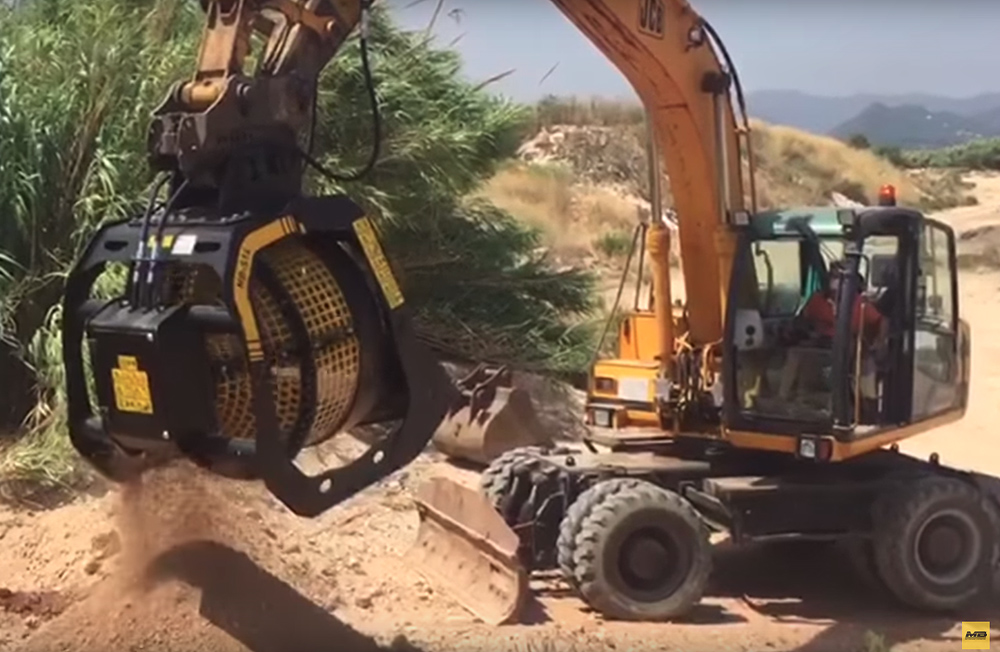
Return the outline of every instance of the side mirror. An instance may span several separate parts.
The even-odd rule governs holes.
[[[928,297],[927,302],[928,311],[933,314],[940,314],[943,309],[943,298],[939,295],[932,295]]]

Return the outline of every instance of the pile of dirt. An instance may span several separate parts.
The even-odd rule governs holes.
[[[648,193],[648,172],[644,125],[595,126],[555,125],[541,130],[536,136],[523,144],[517,154],[523,161],[539,163],[561,162],[569,165],[576,177],[594,184],[620,189],[627,195],[646,197]],[[663,187],[665,203],[669,205],[669,183]]]
[[[971,186],[959,171],[904,171],[870,151],[854,149],[835,139],[805,132],[793,128],[752,121],[752,142],[756,163],[756,184],[758,206],[765,209],[792,206],[830,205],[834,194],[846,197],[856,203],[870,205],[882,184],[890,183],[896,187],[900,202],[927,210],[968,205],[976,200],[969,192]],[[521,146],[518,155],[522,161],[534,163],[560,163],[567,166],[579,181],[617,191],[626,197],[644,200],[648,197],[648,173],[645,124],[603,125],[553,125],[546,127]],[[664,175],[662,186],[664,206],[673,205],[669,179]]]
[[[959,233],[957,240],[959,266],[966,268],[991,269],[1000,269],[1000,224],[989,224],[968,229]],[[1000,212],[998,212],[997,218],[1000,219]]]
[[[219,647],[197,615],[198,589],[207,594],[221,585],[235,608],[259,604],[267,596],[254,594],[252,586],[244,585],[250,575],[234,567],[242,559],[232,546],[275,558],[261,529],[251,527],[235,491],[227,492],[193,468],[179,465],[151,472],[140,486],[128,486],[111,498],[116,504],[112,510],[115,529],[93,536],[91,559],[84,565],[86,574],[103,575],[57,618],[44,626],[21,647],[23,651],[73,649],[137,649],[155,645],[158,649],[208,647]]]
[[[399,634],[434,623],[471,621],[467,613],[444,595],[439,595],[406,563],[405,554],[414,540],[418,521],[411,499],[413,485],[423,479],[437,460],[431,453],[316,519],[298,518],[272,497],[260,483],[240,483],[213,476],[185,463],[149,472],[140,486],[125,487],[46,513],[14,513],[3,521],[6,548],[0,548],[0,567],[12,567],[0,592],[0,652],[38,652],[53,650],[233,650],[324,649],[334,640],[350,650],[406,649]],[[299,462],[307,473],[355,457],[365,444],[344,435],[334,443],[309,451]]]

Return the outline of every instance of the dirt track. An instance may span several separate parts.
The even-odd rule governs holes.
[[[701,649],[734,650],[858,651],[866,649],[865,632],[884,634],[886,643],[900,650],[959,650],[957,620],[922,618],[895,608],[891,601],[866,589],[851,573],[844,559],[816,554],[780,555],[768,550],[733,550],[719,544],[712,585],[704,602],[689,621],[681,624],[604,623],[565,594],[557,582],[540,582],[529,624],[497,628],[483,626],[421,579],[402,556],[414,538],[416,521],[408,491],[422,479],[441,472],[472,483],[475,475],[455,469],[428,455],[402,472],[316,520],[292,517],[259,487],[219,481],[184,467],[160,471],[137,493],[105,492],[55,509],[31,511],[0,508],[0,652],[167,650],[375,650],[378,646],[433,651],[493,648],[548,651],[598,649],[648,650]],[[962,275],[963,313],[973,326],[973,398],[967,418],[958,425],[928,434],[906,447],[916,455],[938,451],[946,463],[1000,474],[1000,456],[990,444],[999,412],[994,398],[1000,385],[1000,273],[969,272]],[[981,205],[938,215],[959,229],[1000,223],[1000,176],[982,178]],[[1000,621],[996,602],[960,619]],[[325,455],[350,452],[358,444],[346,439],[319,452]]]

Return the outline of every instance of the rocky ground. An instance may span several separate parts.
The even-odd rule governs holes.
[[[486,648],[529,650],[792,650],[803,652],[895,649],[908,651],[958,649],[959,620],[1000,621],[1000,610],[994,601],[951,619],[925,617],[901,610],[890,600],[865,588],[838,554],[811,552],[789,555],[766,549],[733,550],[723,541],[716,546],[715,572],[704,603],[685,622],[669,624],[608,623],[590,612],[555,579],[535,581],[536,597],[525,624],[494,628],[479,623],[452,600],[425,581],[406,557],[418,526],[411,490],[423,480],[439,473],[472,484],[476,476],[427,453],[409,467],[315,520],[296,518],[256,485],[222,481],[181,465],[150,475],[142,488],[124,491],[99,486],[71,503],[52,508],[0,507],[0,652],[175,650],[415,650],[476,650]],[[1000,273],[970,267],[962,276],[963,313],[973,326],[973,398],[967,418],[954,426],[926,434],[906,447],[917,455],[939,452],[945,463],[1000,474],[1000,453],[995,445],[996,393],[1000,386]],[[937,215],[962,230],[980,229],[962,242],[987,250],[1000,222],[1000,177],[978,175],[980,205]],[[355,454],[362,444],[344,437],[315,452],[326,461]]]

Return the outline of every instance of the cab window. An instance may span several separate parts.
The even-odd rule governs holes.
[[[754,242],[743,252],[745,268],[751,266],[757,280],[752,292],[741,292],[736,307],[734,324],[735,370],[738,409],[747,416],[796,421],[822,421],[829,418],[831,403],[830,376],[832,353],[829,347],[797,341],[789,345],[790,329],[809,298],[823,287],[826,270],[819,241],[789,238]]]
[[[914,308],[914,362],[912,416],[914,421],[925,419],[957,406],[959,402],[958,383],[957,316],[955,312],[955,270],[949,233],[938,225],[926,224],[921,235],[919,251],[919,267],[916,285],[916,300]]]
[[[755,243],[753,257],[759,294],[756,307],[764,318],[795,314],[802,301],[803,288],[800,258],[800,244],[798,240],[775,240]]]

